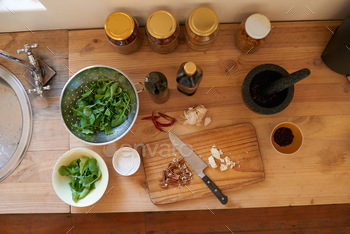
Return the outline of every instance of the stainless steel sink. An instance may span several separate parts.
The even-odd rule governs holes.
[[[11,172],[13,172],[20,163],[24,156],[27,150],[31,140],[33,122],[31,105],[27,94],[24,88],[16,76],[7,69],[0,65],[0,181],[4,180]]]

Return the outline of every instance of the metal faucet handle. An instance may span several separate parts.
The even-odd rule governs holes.
[[[19,54],[24,52],[27,53],[31,53],[32,49],[36,48],[38,47],[38,43],[36,43],[32,45],[26,44],[25,44],[23,49],[18,49],[17,52]]]
[[[43,90],[51,90],[51,86],[49,85],[45,86],[44,85]]]
[[[43,94],[43,91],[49,90],[51,89],[50,85],[46,85],[48,86],[41,87],[43,88],[41,89],[38,87],[32,89],[28,89],[28,93],[36,93],[40,95],[42,98]]]
[[[27,90],[29,94],[36,93],[40,95],[41,96],[43,96],[43,91],[38,88],[32,88],[34,89],[29,89]]]

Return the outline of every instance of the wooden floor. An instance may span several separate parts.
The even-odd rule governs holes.
[[[263,208],[251,209],[216,210],[200,211],[170,212],[137,213],[87,214],[45,214],[15,215],[0,215],[0,233],[94,233],[230,233],[337,233],[350,233],[350,204],[344,205],[331,205],[299,207]]]

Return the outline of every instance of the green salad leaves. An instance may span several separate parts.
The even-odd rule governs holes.
[[[74,116],[78,117],[78,123],[72,126],[84,134],[89,135],[94,134],[100,131],[104,131],[107,136],[114,133],[113,128],[119,126],[126,120],[131,109],[130,102],[130,98],[126,90],[119,86],[119,82],[110,80],[106,78],[99,78],[96,82],[89,84],[87,92],[83,93],[81,97],[77,102],[73,110]]]
[[[91,158],[84,156],[79,159],[71,162],[68,166],[61,166],[58,171],[61,176],[68,176],[72,179],[69,183],[72,191],[72,198],[75,203],[80,199],[84,198],[93,189],[95,189],[95,182],[100,179],[102,174],[97,164],[97,160],[95,158]]]

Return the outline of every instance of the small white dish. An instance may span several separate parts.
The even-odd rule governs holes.
[[[100,155],[93,151],[88,149],[80,148],[76,148],[68,151],[61,156],[56,163],[53,170],[52,179],[53,186],[56,193],[61,200],[70,205],[76,207],[84,207],[89,206],[97,202],[103,195],[106,190],[108,184],[109,176],[108,169],[105,162]],[[88,195],[84,198],[74,202],[72,198],[72,192],[70,187],[68,183],[71,179],[67,176],[61,176],[58,171],[62,165],[68,166],[72,161],[79,159],[83,156],[92,157],[96,159],[100,170],[102,174],[101,179],[95,182],[95,189],[91,190]]]
[[[133,174],[139,169],[141,162],[140,156],[138,152],[134,149],[130,147],[122,147],[115,152],[112,160],[114,169],[121,175],[125,176],[129,176]]]

